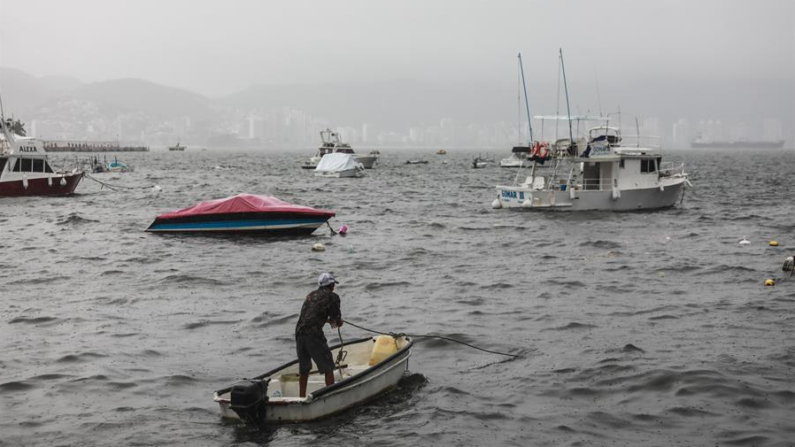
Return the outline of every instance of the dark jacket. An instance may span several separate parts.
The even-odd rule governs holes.
[[[295,331],[296,335],[318,335],[324,338],[323,333],[323,325],[330,319],[336,321],[341,321],[340,297],[327,287],[319,287],[318,289],[308,294],[302,307],[299,319],[297,323]]]

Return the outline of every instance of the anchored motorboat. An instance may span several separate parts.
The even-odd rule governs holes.
[[[357,162],[362,164],[364,168],[371,169],[375,167],[380,153],[376,149],[365,155],[361,154],[356,154],[348,143],[343,143],[339,133],[327,129],[320,132],[322,144],[315,156],[306,161],[302,165],[302,169],[315,169],[326,154],[338,153],[349,154],[353,155]]]
[[[82,170],[76,169],[69,171],[56,171],[51,165],[42,141],[35,138],[24,136],[24,128],[18,121],[8,120],[0,113],[0,197],[39,196],[55,196],[72,194],[82,178],[84,174]]]
[[[344,153],[333,153],[324,155],[315,169],[315,175],[325,177],[362,177],[364,174],[364,166],[356,160],[352,154]]]
[[[684,188],[689,182],[682,163],[677,164],[662,161],[661,145],[657,137],[647,137],[652,143],[627,145],[618,127],[598,126],[590,130],[587,146],[580,155],[577,145],[555,147],[544,160],[551,162],[544,165],[534,160],[530,175],[521,183],[510,186],[497,186],[497,197],[492,206],[496,208],[565,209],[576,210],[612,210],[616,211],[665,208],[673,206],[682,196]],[[637,137],[632,137],[639,141],[644,139]]]
[[[532,165],[532,160],[529,159],[531,150],[531,146],[516,146],[512,148],[512,154],[507,158],[501,159],[500,166],[506,168],[517,168],[528,167]]]
[[[274,234],[310,234],[336,214],[332,211],[322,210],[300,205],[296,205],[268,196],[245,194],[240,194],[229,198],[201,202],[191,207],[160,215],[147,229],[146,232],[213,233],[251,233]]]
[[[314,362],[309,375],[306,397],[299,397],[299,370],[298,359],[253,378],[215,392],[213,398],[220,407],[222,417],[261,423],[307,422],[335,414],[371,399],[396,386],[407,368],[413,342],[408,336],[400,335],[395,337],[382,335],[377,337],[367,337],[331,347],[333,356],[337,361],[334,373],[335,383],[329,386],[325,386],[325,375],[318,372]]]
[[[114,161],[108,162],[105,159],[102,163],[97,156],[92,156],[89,163],[92,173],[106,173],[111,172],[116,173],[131,172],[135,171],[133,167],[120,161],[114,157]]]
[[[685,186],[690,184],[682,164],[662,163],[662,140],[658,137],[641,137],[639,125],[636,118],[637,135],[629,137],[622,135],[620,128],[609,126],[609,117],[602,119],[605,123],[590,129],[586,138],[575,138],[572,123],[590,119],[587,117],[572,117],[568,110],[568,138],[557,139],[552,145],[541,141],[534,141],[528,158],[532,162],[530,174],[522,183],[518,183],[519,174],[511,186],[497,186],[497,197],[492,204],[493,208],[558,209],[573,210],[611,210],[616,211],[667,208],[672,206],[683,197]],[[566,92],[567,110],[569,102],[562,49],[560,55],[560,65]],[[532,141],[533,130],[528,118],[528,124]]]
[[[171,146],[167,149],[169,149],[169,151],[185,151],[186,147],[186,146],[180,144],[180,143],[179,139],[175,146]]]

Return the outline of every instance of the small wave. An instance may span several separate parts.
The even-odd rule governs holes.
[[[55,317],[18,317],[9,321],[9,324],[16,324],[20,323],[25,324],[42,324],[54,322],[59,321],[59,319]]]
[[[736,401],[735,404],[741,407],[753,409],[765,409],[774,408],[778,407],[768,400],[746,397]]]
[[[72,213],[67,216],[61,220],[56,223],[56,225],[78,225],[90,223],[95,223],[99,221],[90,219],[83,217],[76,213]]]
[[[201,321],[190,323],[183,325],[183,329],[192,330],[212,325],[218,325],[216,324],[225,325],[237,324],[239,321],[221,321],[205,320],[201,320]]]
[[[554,330],[558,331],[573,330],[580,330],[596,328],[596,325],[586,324],[576,322],[572,322],[562,326],[552,328],[544,329],[547,330]]]
[[[502,290],[506,289],[510,289],[515,287],[515,285],[509,283],[505,283],[499,282],[501,283],[496,283],[488,285],[484,285],[479,288],[484,289],[490,289],[488,290],[495,289]]]
[[[169,275],[159,281],[162,283],[189,283],[193,286],[222,286],[227,284],[222,281],[210,278],[199,277],[190,275]]]
[[[397,281],[395,282],[369,283],[363,289],[370,291],[375,291],[393,287],[399,287],[408,286],[412,283],[405,281]]]
[[[90,353],[73,354],[67,355],[60,358],[55,361],[61,363],[77,363],[89,361],[94,360],[92,359],[107,357],[106,355],[94,353],[88,352]]]
[[[644,353],[646,352],[642,349],[632,344],[627,344],[622,348],[622,352],[627,353]]]
[[[30,378],[30,380],[40,380],[44,381],[53,380],[73,378],[74,376],[63,374],[44,374],[36,376]]]
[[[579,244],[580,247],[590,247],[602,249],[619,249],[622,245],[616,242],[604,240],[597,240],[595,241],[584,241]]]
[[[191,384],[197,382],[197,379],[186,375],[177,374],[166,377],[166,382],[172,385],[186,385]]]
[[[714,416],[717,414],[703,410],[690,407],[673,407],[665,411],[681,416],[688,417],[695,417]]]
[[[0,392],[12,392],[25,391],[34,388],[34,385],[32,385],[23,381],[14,381],[10,382],[0,384]]]
[[[725,440],[722,442],[729,445],[750,446],[754,446],[767,445],[771,439],[769,437],[758,435],[752,435],[748,436],[739,438]]]

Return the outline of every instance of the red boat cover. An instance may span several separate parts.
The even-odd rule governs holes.
[[[199,215],[227,214],[232,213],[246,213],[269,212],[297,213],[307,215],[332,217],[336,214],[332,211],[315,209],[310,207],[291,204],[273,197],[247,194],[239,194],[239,195],[227,198],[201,202],[191,207],[160,215],[157,219],[166,219]]]

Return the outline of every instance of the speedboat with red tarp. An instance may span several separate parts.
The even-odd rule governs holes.
[[[289,203],[270,196],[240,194],[229,198],[201,202],[188,208],[160,215],[147,229],[147,232],[212,233],[310,234],[336,214],[332,211],[324,210]]]

